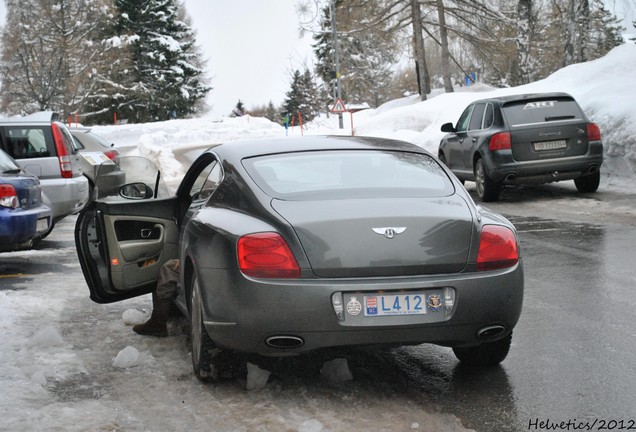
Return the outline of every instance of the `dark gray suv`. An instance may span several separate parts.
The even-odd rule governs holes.
[[[51,210],[52,219],[51,230],[56,222],[69,215],[76,213],[84,207],[89,198],[89,188],[88,179],[83,175],[80,165],[80,156],[68,128],[62,123],[56,120],[56,114],[49,112],[40,112],[28,116],[4,119],[0,119],[0,147],[17,161],[18,165],[27,172],[39,178],[42,190],[42,200]]]
[[[441,130],[449,133],[441,140],[438,156],[460,180],[475,181],[479,198],[483,201],[497,201],[503,185],[509,183],[543,183],[573,179],[579,192],[593,192],[597,190],[600,180],[600,169],[603,159],[603,149],[599,127],[590,121],[571,95],[564,93],[544,93],[540,94],[526,94],[479,100],[472,103],[464,111],[455,126],[451,123],[442,124]]]

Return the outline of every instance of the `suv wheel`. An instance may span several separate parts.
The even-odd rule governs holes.
[[[584,193],[589,193],[597,191],[600,183],[600,171],[597,171],[592,174],[584,176],[574,179],[575,186],[579,192]]]
[[[495,182],[489,178],[486,172],[484,164],[482,159],[479,159],[475,162],[474,173],[478,197],[485,202],[493,202],[498,200],[501,190],[502,184]]]
[[[496,365],[503,361],[507,356],[511,344],[512,332],[510,335],[500,340],[493,342],[487,342],[477,346],[469,347],[453,348],[453,351],[458,360],[460,360],[463,364],[471,366],[491,366]]]

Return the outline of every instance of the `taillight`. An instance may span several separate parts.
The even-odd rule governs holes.
[[[265,278],[298,278],[300,275],[300,269],[294,256],[286,242],[279,234],[271,232],[257,233],[244,236],[238,240],[237,249],[238,260],[240,269],[245,275],[254,277]]]
[[[55,144],[60,165],[61,175],[64,178],[72,178],[73,176],[71,160],[65,145],[63,134],[58,125],[54,123],[52,126],[52,130]]]
[[[601,136],[600,129],[598,125],[594,123],[588,123],[587,126],[587,131],[588,141],[599,141],[601,140]]]
[[[103,153],[111,160],[116,161],[116,160],[119,155],[118,151],[114,150],[110,150]]]
[[[477,260],[477,271],[500,269],[514,266],[519,261],[519,251],[516,237],[513,231],[507,227],[496,225],[485,225],[482,229]]]
[[[492,136],[489,143],[489,150],[493,151],[496,150],[500,150],[511,149],[511,137],[509,132],[504,132],[502,133],[498,133]]]
[[[16,190],[12,185],[0,185],[0,206],[14,209],[18,207],[19,203]]]

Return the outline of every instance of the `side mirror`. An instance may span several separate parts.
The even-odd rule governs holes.
[[[119,190],[119,195],[125,198],[138,200],[152,198],[153,196],[153,190],[148,186],[144,183],[139,182],[135,183],[132,183],[121,186]]]
[[[456,132],[456,130],[453,125],[452,123],[446,123],[441,126],[441,131],[444,132],[448,133],[452,133]]]

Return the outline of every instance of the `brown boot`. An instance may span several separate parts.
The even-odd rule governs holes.
[[[152,297],[153,303],[153,310],[150,318],[146,323],[142,324],[134,325],[132,330],[141,335],[147,335],[159,337],[167,337],[168,335],[166,323],[170,312],[172,300],[168,299],[159,299],[153,291]]]

